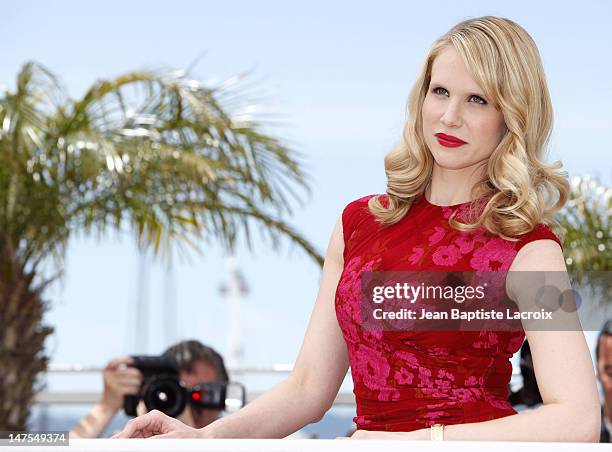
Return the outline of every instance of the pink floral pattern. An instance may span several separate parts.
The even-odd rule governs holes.
[[[465,380],[464,385],[467,386],[472,386],[481,385],[483,382],[481,378],[478,378],[474,375],[469,375]]]
[[[460,255],[460,251],[458,247],[454,245],[449,245],[445,246],[439,246],[433,254],[432,257],[432,261],[436,264],[442,266],[451,266],[455,264],[459,261]]]
[[[462,254],[466,254],[471,252],[478,241],[485,242],[486,238],[481,234],[470,232],[464,234],[460,235],[455,239],[455,243],[459,248],[459,249]]]
[[[435,227],[434,228],[435,232],[431,235],[428,237],[429,246],[431,246],[439,242],[444,238],[445,234],[445,230],[443,227],[437,226]]]
[[[507,272],[519,248],[533,239],[548,238],[559,241],[546,226],[541,225],[515,243],[492,236],[482,228],[467,232],[456,231],[447,224],[453,212],[460,219],[470,217],[473,208],[468,203],[457,206],[435,206],[418,198],[405,217],[391,228],[386,228],[377,223],[367,209],[367,202],[373,194],[348,203],[342,214],[345,240],[344,267],[336,292],[335,306],[337,318],[348,349],[358,413],[354,420],[358,429],[397,431],[410,431],[426,427],[436,422],[451,424],[489,420],[516,414],[507,401],[508,387],[512,369],[509,360],[522,344],[525,336],[523,331],[384,331],[365,329],[361,322],[361,280],[363,272],[380,271],[462,271]],[[384,205],[389,200],[383,195],[380,200]]]
[[[486,271],[492,271],[507,270],[509,267],[516,253],[513,243],[497,238],[493,238],[485,243],[484,246],[474,251],[473,256],[470,261],[470,265],[473,270]]]
[[[395,373],[395,381],[400,384],[408,384],[412,383],[414,378],[414,374],[406,369],[407,368],[399,368]]]
[[[356,361],[356,365],[353,371],[353,377],[362,381],[365,386],[370,389],[379,390],[385,387],[388,375],[389,375],[390,367],[383,354],[365,345],[358,345],[355,355]]]
[[[415,246],[412,250],[412,254],[408,257],[408,260],[411,264],[416,265],[421,259],[424,254],[424,248],[416,247]]]

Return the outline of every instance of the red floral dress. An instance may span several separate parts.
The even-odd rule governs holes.
[[[540,239],[552,239],[561,245],[560,241],[546,225],[541,224],[515,242],[504,240],[481,229],[465,233],[451,228],[447,220],[455,209],[459,218],[466,220],[471,203],[448,206],[437,206],[430,203],[422,196],[416,200],[404,218],[392,226],[380,226],[367,208],[368,201],[374,194],[349,202],[342,214],[344,237],[344,268],[335,294],[335,310],[348,350],[357,411],[354,420],[359,430],[410,431],[427,427],[435,423],[454,424],[484,421],[517,414],[507,400],[512,369],[510,358],[520,349],[525,337],[524,331],[379,331],[362,328],[360,311],[361,273],[374,271],[507,271],[519,249],[529,242]],[[386,203],[389,199],[383,194],[381,202]]]

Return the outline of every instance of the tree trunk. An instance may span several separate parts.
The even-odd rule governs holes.
[[[48,359],[44,350],[44,341],[53,329],[42,324],[43,315],[46,307],[40,294],[49,281],[34,287],[35,272],[26,272],[11,246],[0,243],[0,431],[25,431],[34,394],[42,387],[37,376],[46,370]]]

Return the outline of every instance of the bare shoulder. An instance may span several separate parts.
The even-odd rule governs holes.
[[[509,271],[566,271],[565,261],[562,250],[558,243],[552,239],[539,239],[528,243],[519,250],[512,263]]]

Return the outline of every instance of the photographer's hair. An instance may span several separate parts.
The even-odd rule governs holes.
[[[191,372],[193,369],[193,364],[198,361],[204,361],[211,365],[215,370],[218,382],[223,382],[227,383],[229,380],[228,374],[223,359],[220,354],[216,352],[213,348],[207,346],[196,340],[182,341],[168,348],[163,354],[165,356],[170,356],[175,359],[180,370]]]
[[[407,105],[407,119],[403,129],[402,142],[384,157],[389,204],[385,207],[377,196],[371,198],[367,206],[380,224],[389,225],[396,223],[407,213],[415,198],[423,193],[430,180],[433,166],[433,158],[423,137],[421,109],[430,84],[433,60],[447,45],[453,46],[477,83],[481,86],[490,103],[503,114],[507,132],[486,163],[484,177],[474,186],[474,192],[487,201],[474,219],[463,224],[452,215],[448,223],[457,230],[469,231],[482,226],[492,233],[510,241],[530,231],[539,223],[555,226],[554,215],[567,201],[569,186],[566,173],[555,171],[562,167],[560,162],[545,164],[544,154],[552,129],[553,111],[542,63],[536,44],[523,28],[509,19],[491,16],[485,16],[460,22],[445,34],[435,41],[427,56],[421,71],[410,93]]]

